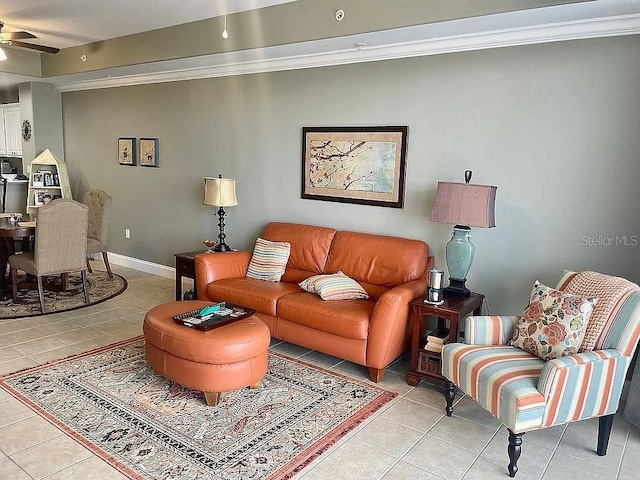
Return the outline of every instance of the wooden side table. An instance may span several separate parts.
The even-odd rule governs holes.
[[[182,300],[182,278],[184,277],[189,278],[194,280],[194,289],[197,299],[197,292],[195,282],[195,263],[194,256],[200,253],[204,253],[203,249],[196,251],[180,253],[175,254],[176,260],[176,301]]]
[[[433,379],[443,381],[441,370],[441,358],[440,353],[428,351],[424,349],[426,341],[426,322],[423,317],[432,316],[438,317],[438,328],[446,327],[445,322],[449,321],[449,342],[456,342],[458,335],[458,325],[460,320],[470,314],[480,316],[484,295],[477,293],[471,293],[470,297],[466,298],[444,295],[444,303],[440,305],[433,305],[424,302],[426,296],[411,302],[412,331],[411,346],[411,362],[407,374],[407,383],[413,386],[417,385],[421,379]]]

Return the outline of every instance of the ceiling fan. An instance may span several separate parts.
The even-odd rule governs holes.
[[[11,32],[2,32],[2,28],[4,27],[4,22],[0,21],[0,43],[2,44],[30,49],[53,54],[58,53],[60,49],[52,47],[44,46],[20,41],[20,40],[36,38],[36,36],[25,31]]]

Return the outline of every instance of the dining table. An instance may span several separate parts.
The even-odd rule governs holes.
[[[7,266],[9,257],[15,253],[15,244],[16,240],[22,240],[22,251],[29,251],[31,247],[31,239],[35,234],[35,222],[22,221],[18,222],[12,222],[11,217],[5,216],[0,217],[0,295],[5,298],[11,294],[9,282],[7,280]]]

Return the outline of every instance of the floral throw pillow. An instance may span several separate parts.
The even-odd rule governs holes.
[[[509,344],[546,360],[574,354],[578,352],[588,319],[597,300],[556,290],[536,281],[532,290],[529,304],[514,331],[513,337]]]

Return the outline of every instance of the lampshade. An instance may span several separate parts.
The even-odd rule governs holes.
[[[203,204],[212,206],[225,207],[235,206],[238,205],[236,196],[235,183],[235,179],[220,178],[204,177],[204,184],[205,182]]]
[[[490,228],[495,226],[495,210],[496,186],[449,182],[438,182],[434,207],[430,217],[430,221],[472,227]]]
[[[8,59],[7,58],[6,54],[3,49],[0,48],[0,61],[4,61]]]

